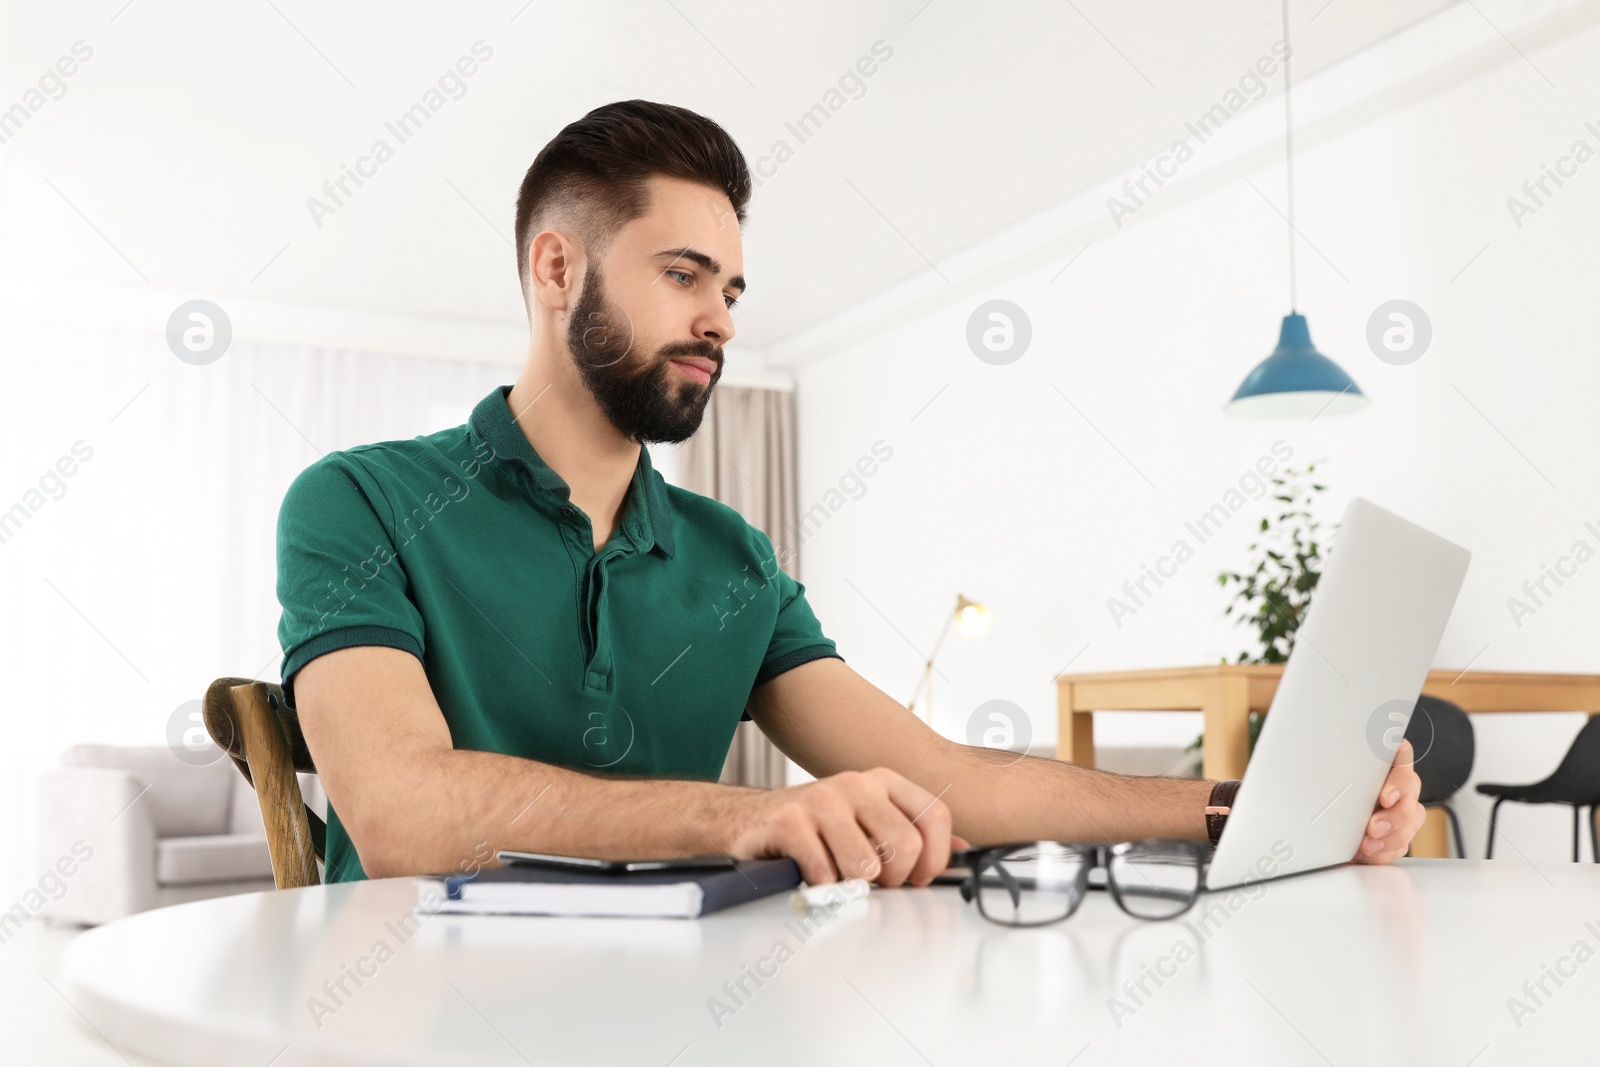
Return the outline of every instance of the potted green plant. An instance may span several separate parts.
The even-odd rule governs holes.
[[[1328,487],[1315,479],[1317,463],[1309,463],[1304,469],[1286,468],[1270,479],[1275,516],[1269,513],[1260,519],[1256,539],[1248,548],[1253,563],[1244,571],[1223,571],[1216,577],[1220,587],[1234,591],[1223,612],[1254,631],[1258,647],[1240,652],[1234,663],[1275,664],[1287,662],[1297,632],[1325,566],[1324,548],[1331,529],[1326,535],[1313,510],[1318,496]],[[1249,747],[1253,751],[1263,718],[1258,712],[1249,716]],[[1203,752],[1203,734],[1184,751],[1196,753],[1193,770],[1198,776]]]

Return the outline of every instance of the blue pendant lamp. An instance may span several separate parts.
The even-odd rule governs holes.
[[[1291,313],[1283,318],[1277,348],[1246,377],[1225,409],[1231,414],[1245,416],[1313,419],[1324,413],[1335,414],[1361,409],[1369,402],[1350,376],[1332,360],[1318,351],[1311,342],[1307,320],[1296,311],[1297,284],[1295,260],[1294,195],[1290,66],[1291,46],[1284,61],[1285,87],[1285,133]],[[1285,44],[1289,39],[1288,0],[1282,0],[1282,15]]]

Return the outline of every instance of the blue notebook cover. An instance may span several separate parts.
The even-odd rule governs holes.
[[[608,892],[619,886],[646,886],[698,884],[703,894],[699,916],[768,896],[799,886],[801,879],[797,865],[789,858],[739,861],[734,869],[693,870],[599,873],[522,865],[510,865],[482,870],[473,875],[451,875],[444,879],[446,896],[451,901],[471,900],[473,884],[498,884],[591,885],[607,887]]]

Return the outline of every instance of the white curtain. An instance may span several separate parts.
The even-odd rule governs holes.
[[[39,774],[75,742],[163,745],[173,713],[219,675],[278,678],[275,528],[277,510],[290,480],[321,453],[363,443],[414,436],[461,423],[490,388],[513,381],[516,367],[328,349],[235,343],[218,362],[198,367],[177,360],[162,335],[14,318],[0,319],[0,643],[4,674],[7,741],[0,759],[0,797],[7,813],[0,830],[0,899],[11,900],[42,873],[34,849]]]

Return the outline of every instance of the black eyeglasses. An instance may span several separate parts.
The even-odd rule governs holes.
[[[1109,845],[1039,841],[966,850],[952,855],[951,864],[968,866],[970,874],[960,888],[965,901],[976,899],[980,913],[988,920],[1008,926],[1037,926],[1065,920],[1076,911],[1089,887],[1089,871],[1096,866],[1105,867],[1108,887],[1119,908],[1136,918],[1154,920],[1171,919],[1189,910],[1198,898],[1208,849],[1198,841],[1172,839],[1149,839]]]

